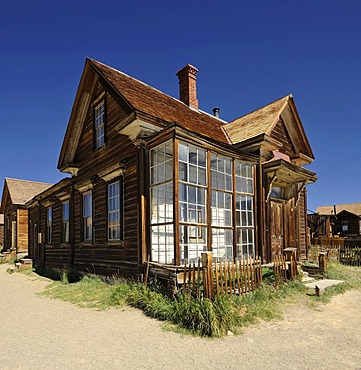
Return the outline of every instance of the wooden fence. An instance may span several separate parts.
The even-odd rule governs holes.
[[[317,245],[321,247],[334,248],[340,248],[344,247],[345,241],[345,239],[341,237],[314,237],[312,240],[312,244],[313,246]]]
[[[202,253],[202,264],[205,268],[203,272],[204,294],[205,298],[214,299],[217,295],[218,299],[221,294],[234,295],[242,295],[246,293],[251,292],[260,287],[262,280],[262,265],[260,259],[243,259],[238,261],[218,262],[212,263],[212,253]]]
[[[288,280],[294,280],[296,277],[298,272],[297,271],[297,263],[293,256],[291,256],[289,261],[287,261],[284,255],[274,255],[273,260],[273,268],[274,272],[275,284],[276,287],[285,282]]]
[[[338,261],[344,265],[357,266],[361,266],[361,247],[340,247],[336,248],[332,247],[312,245],[308,252],[308,257],[309,261],[317,263],[320,254],[325,253],[327,260],[333,260]]]
[[[339,250],[339,262],[345,265],[356,266],[361,266],[361,248],[345,248]]]
[[[149,267],[153,275],[172,284],[180,293],[187,294],[199,299],[206,298],[213,300],[223,295],[237,296],[252,292],[259,288],[262,282],[262,263],[260,258],[248,259],[243,259],[235,261],[213,261],[211,252],[205,252],[197,262],[191,262],[185,261],[184,266],[173,266],[149,262],[146,265],[146,272],[144,278],[145,285],[148,279]],[[297,274],[297,265],[295,260],[291,256],[291,261],[286,261],[284,256],[274,256],[274,263],[268,266],[274,269],[274,273],[276,286],[289,279],[294,279]]]

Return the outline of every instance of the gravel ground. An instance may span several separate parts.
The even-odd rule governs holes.
[[[333,369],[361,369],[361,291],[352,291],[333,298],[332,302],[315,311],[303,306],[288,306],[285,312],[285,320],[271,323],[262,323],[246,329],[244,335],[232,336],[219,340],[214,340],[182,335],[164,331],[160,322],[146,317],[139,311],[131,308],[100,311],[93,309],[80,308],[72,304],[36,295],[47,285],[48,281],[29,277],[22,274],[9,274],[5,272],[9,266],[3,263],[0,267],[0,306],[1,314],[0,339],[1,343],[0,358],[0,369],[181,369],[197,367],[203,369]]]

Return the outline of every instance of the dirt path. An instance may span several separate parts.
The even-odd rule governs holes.
[[[230,337],[220,340],[210,340],[163,331],[161,322],[144,317],[140,311],[128,308],[124,310],[111,309],[106,311],[80,308],[69,303],[35,295],[46,286],[47,282],[30,278],[22,274],[6,274],[7,265],[0,265],[0,307],[1,313],[0,336],[1,345],[0,356],[0,369],[184,369],[188,368],[215,369],[361,369],[361,291],[353,291],[334,298],[331,303],[317,311],[301,306],[291,306],[287,308],[285,321],[261,324],[247,329],[244,335]]]

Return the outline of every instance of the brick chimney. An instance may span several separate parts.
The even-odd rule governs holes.
[[[198,110],[198,102],[196,90],[196,75],[199,69],[189,64],[188,64],[176,73],[179,79],[180,93],[180,100],[186,104],[190,107]]]

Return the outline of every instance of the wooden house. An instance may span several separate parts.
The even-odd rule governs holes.
[[[180,265],[187,261],[197,260],[203,251],[212,250],[214,258],[229,259],[258,255],[266,262],[286,247],[296,247],[300,256],[306,255],[306,185],[316,180],[315,174],[302,166],[311,163],[314,158],[292,96],[288,95],[258,110],[229,122],[220,119],[218,108],[212,115],[199,109],[196,88],[197,69],[188,64],[177,73],[180,89],[180,100],[176,99],[113,68],[91,59],[87,59],[75,99],[59,158],[58,169],[72,176],[40,194],[30,202],[30,222],[36,226],[30,236],[31,252],[45,264],[51,267],[71,266],[75,269],[109,275],[116,273],[127,275],[139,274],[146,260],[167,264]],[[36,235],[41,235],[42,246],[37,249]]]
[[[343,204],[328,206],[322,206],[318,207],[315,215],[309,215],[309,220],[315,236],[324,237],[339,236],[349,238],[359,237],[361,234],[361,203],[352,203],[350,204]]]
[[[4,241],[3,248],[18,253],[28,253],[28,211],[25,204],[36,195],[51,186],[51,184],[10,178],[5,178],[0,209],[0,213],[4,214]]]

